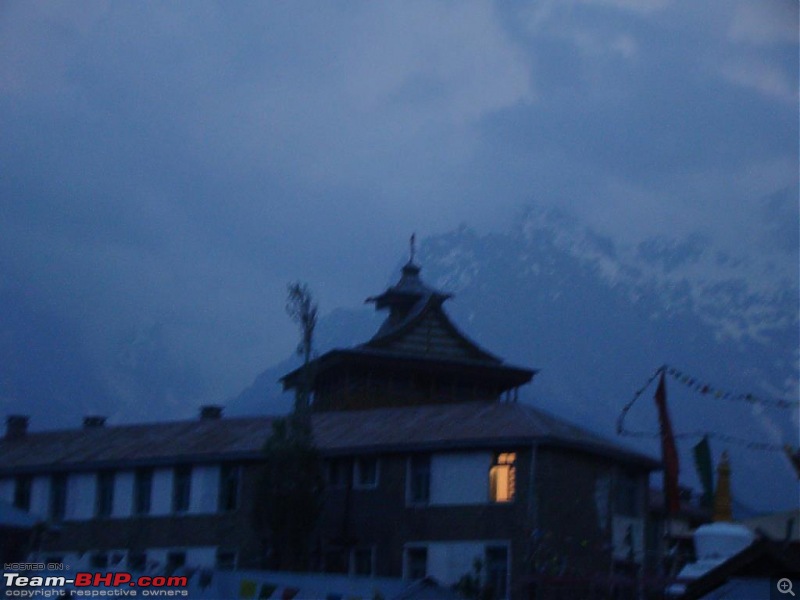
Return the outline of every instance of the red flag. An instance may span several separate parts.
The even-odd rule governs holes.
[[[666,388],[664,371],[662,371],[659,383],[654,398],[659,414],[660,433],[662,450],[662,457],[664,468],[664,482],[665,504],[668,514],[675,514],[679,512],[680,502],[678,485],[679,459],[666,402]]]

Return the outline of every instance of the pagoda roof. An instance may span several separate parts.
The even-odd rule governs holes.
[[[362,368],[369,367],[382,367],[398,369],[411,369],[422,372],[427,371],[434,371],[438,373],[453,373],[468,374],[468,378],[488,382],[494,381],[505,390],[527,384],[538,371],[510,365],[501,362],[495,363],[480,360],[436,358],[378,349],[363,345],[350,349],[338,349],[332,350],[315,359],[310,366],[313,382],[325,373],[335,369],[346,368],[350,366]],[[303,371],[302,365],[281,378],[284,391],[293,388],[302,383]]]
[[[439,291],[425,284],[419,276],[421,268],[410,260],[401,270],[401,277],[397,284],[391,286],[381,294],[367,298],[366,302],[375,303],[376,309],[380,310],[398,303],[416,303],[429,297],[435,297],[443,301],[452,297],[452,294]]]
[[[489,381],[506,390],[528,383],[535,374],[535,370],[508,365],[501,359],[483,348],[463,333],[450,319],[442,305],[452,294],[434,289],[423,282],[419,275],[421,268],[410,260],[402,269],[400,280],[381,294],[367,298],[366,302],[375,304],[377,310],[389,308],[389,314],[377,332],[370,340],[351,349],[339,349],[328,352],[313,361],[312,370],[314,380],[330,369],[355,366],[415,368],[419,370],[458,373],[467,379]],[[300,385],[303,368],[299,367],[281,378],[285,390]]]

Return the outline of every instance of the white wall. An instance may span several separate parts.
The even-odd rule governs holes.
[[[151,504],[151,515],[166,515],[171,513],[172,507],[172,496],[173,472],[171,468],[157,469],[153,472]]]
[[[218,497],[220,470],[219,466],[194,466],[192,469],[190,503],[189,512],[193,514],[204,513],[213,513],[217,512],[218,504]]]
[[[132,515],[134,487],[134,471],[120,471],[115,473],[115,477],[112,516],[115,517],[126,517]]]
[[[15,478],[4,478],[0,480],[0,500],[9,504],[13,504],[15,487]]]
[[[77,520],[90,519],[94,517],[96,498],[96,473],[92,472],[84,473],[70,473],[67,478],[66,507],[64,518],[67,520]]]
[[[156,570],[162,570],[166,564],[167,553],[170,549],[162,548],[148,548],[145,550],[146,554],[147,570],[149,571],[152,567]]]
[[[192,547],[186,549],[187,556],[186,563],[186,567],[214,567],[216,560],[216,546],[210,547]]]
[[[461,453],[450,453],[434,454],[431,459],[430,505],[455,505],[484,504],[489,502],[489,472],[492,462],[492,452],[463,452]]]
[[[163,569],[167,561],[167,557],[170,552],[186,552],[186,567],[214,567],[216,560],[216,546],[210,546],[206,547],[185,547],[153,548],[146,548],[147,562],[148,566],[155,562],[159,563],[157,569]]]
[[[49,514],[50,477],[46,475],[34,477],[31,488],[31,506],[30,513],[41,517],[46,518]]]
[[[464,575],[472,572],[474,562],[477,558],[484,562],[484,554],[485,542],[459,542],[441,543],[428,543],[428,553],[427,574],[445,585],[450,585],[455,583]]]

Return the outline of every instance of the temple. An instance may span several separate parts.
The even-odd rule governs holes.
[[[331,350],[309,364],[313,407],[315,411],[362,409],[395,406],[409,406],[471,401],[516,400],[519,387],[531,381],[536,371],[507,364],[471,340],[456,327],[445,312],[443,305],[453,295],[428,287],[420,277],[421,268],[411,260],[403,267],[399,281],[379,295],[366,299],[380,311],[389,311],[377,333],[370,340],[351,349]],[[298,389],[305,382],[302,366],[282,378],[284,389]]]

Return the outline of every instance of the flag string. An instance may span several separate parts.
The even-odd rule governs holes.
[[[662,369],[676,381],[697,392],[717,399],[736,401],[780,408],[795,408],[800,406],[800,401],[774,398],[766,398],[750,393],[735,393],[720,389],[672,366],[665,365]]]
[[[723,391],[685,373],[675,368],[665,364],[657,368],[644,385],[634,393],[633,397],[622,409],[617,421],[617,435],[635,438],[643,438],[654,439],[660,437],[660,432],[632,431],[625,428],[625,418],[630,410],[639,398],[659,375],[664,373],[702,395],[710,395],[716,399],[720,399],[732,401],[742,401],[748,403],[787,409],[797,407],[800,402],[781,399],[773,399],[760,397],[752,394],[737,394]],[[729,444],[741,446],[749,449],[767,451],[785,451],[786,446],[782,445],[750,440],[727,434],[710,431],[699,431],[675,433],[674,439],[695,439],[707,436]]]

